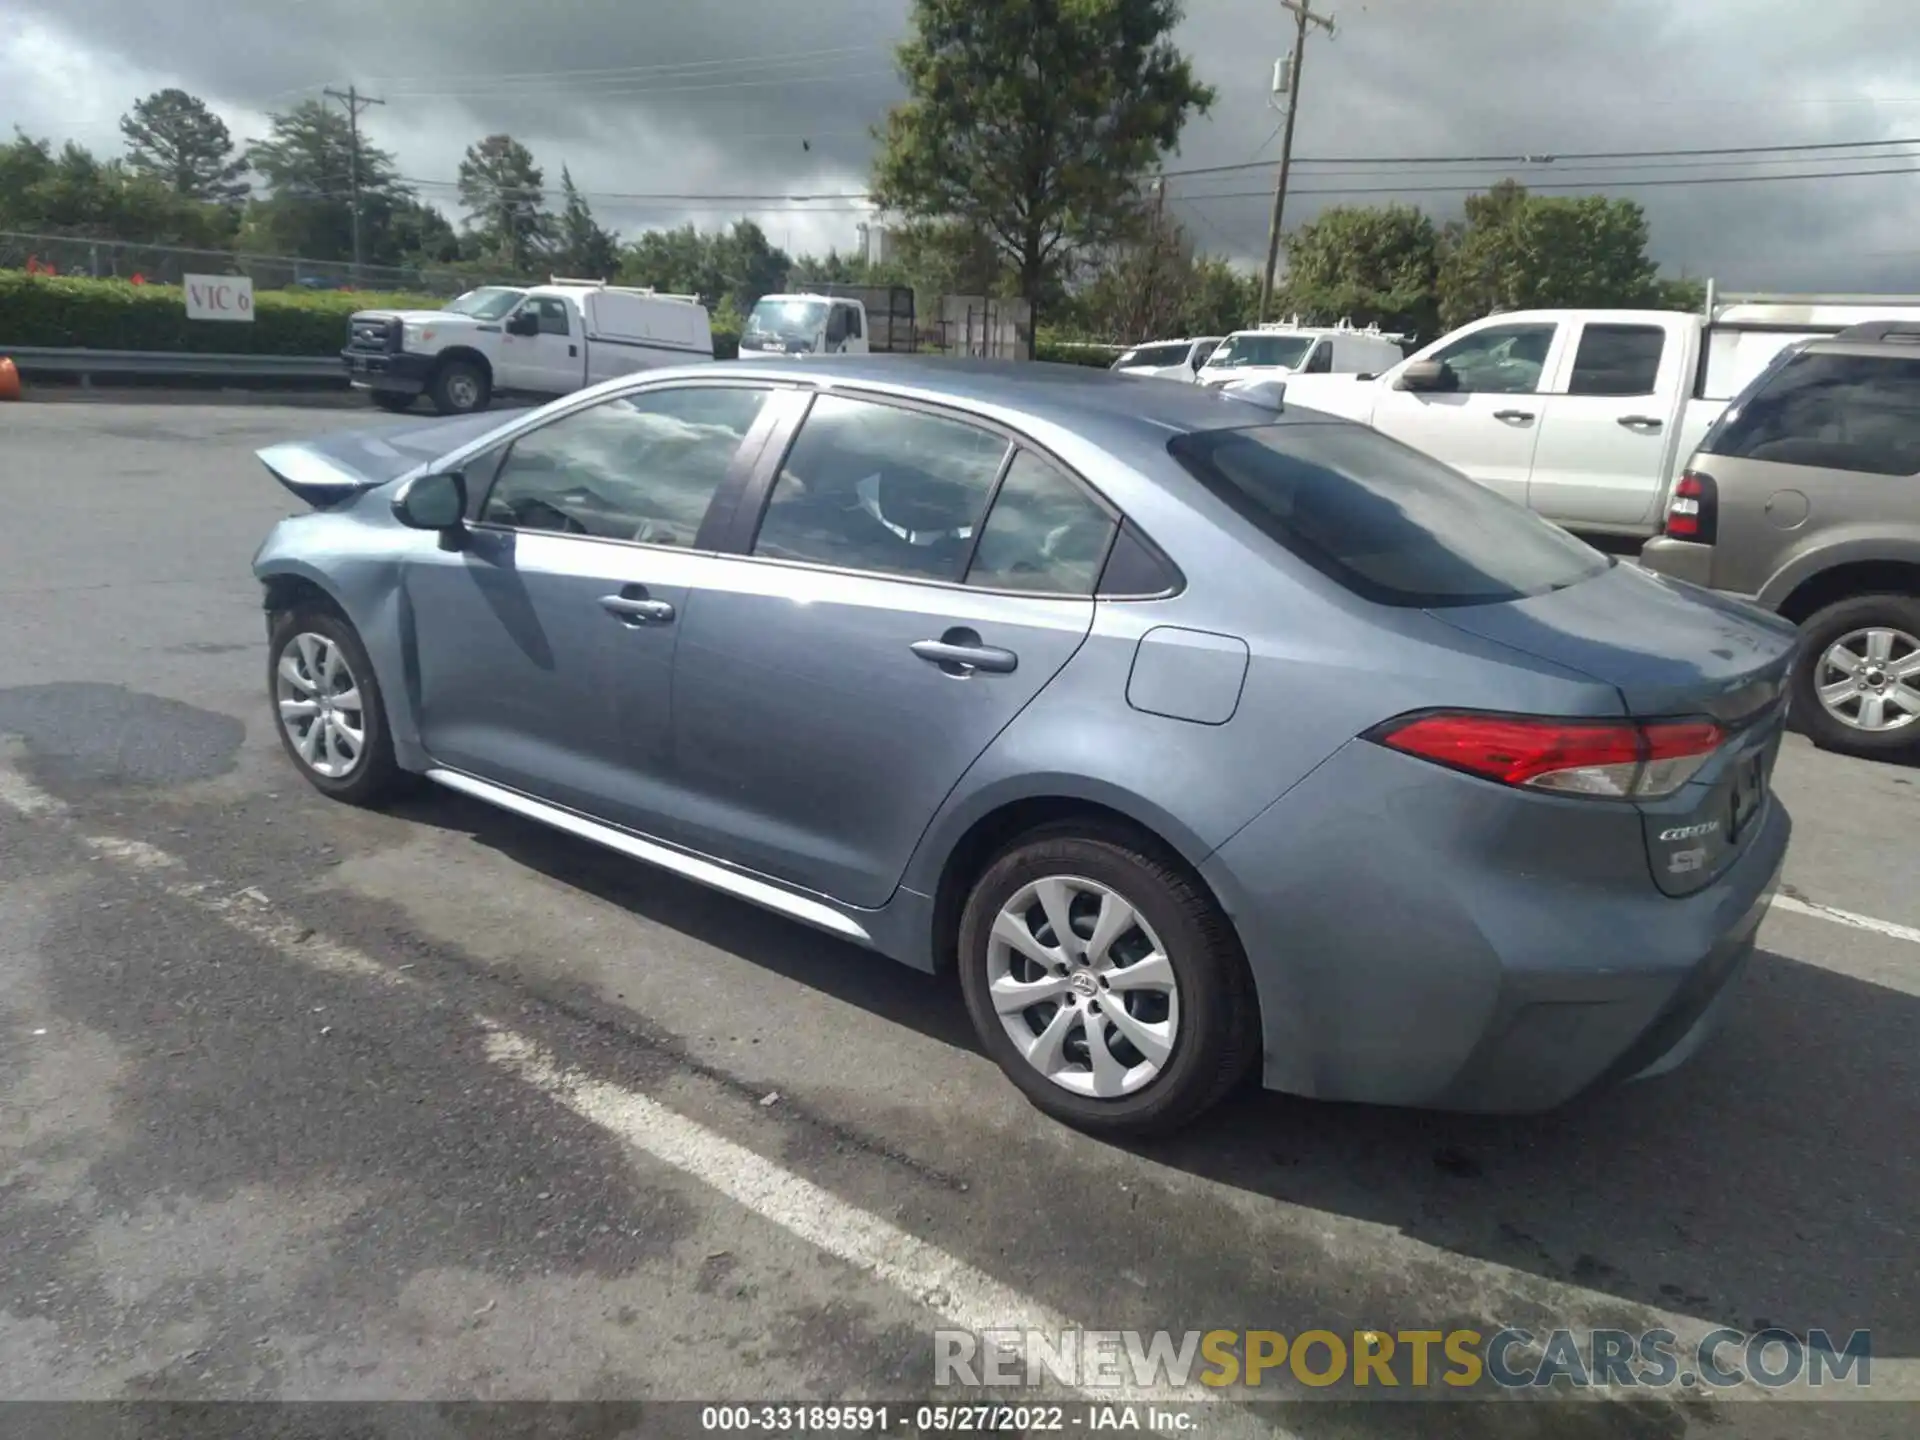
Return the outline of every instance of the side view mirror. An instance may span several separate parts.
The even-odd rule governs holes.
[[[440,532],[445,539],[452,539],[464,531],[467,497],[465,478],[461,471],[427,473],[410,481],[396,494],[391,504],[392,513],[401,524],[414,529]]]
[[[1458,376],[1446,362],[1437,360],[1415,361],[1404,367],[1395,384],[1395,388],[1403,391],[1446,392],[1458,390]]]
[[[517,336],[531,336],[539,334],[539,317],[535,312],[522,310],[513,315],[507,323],[507,332]]]
[[[1355,376],[1356,380],[1361,382],[1372,381],[1378,378],[1377,374],[1373,372],[1362,372]]]

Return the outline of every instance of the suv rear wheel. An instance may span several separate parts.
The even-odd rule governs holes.
[[[1146,1136],[1179,1127],[1216,1103],[1248,1071],[1258,1051],[1259,1027],[1250,978],[1231,924],[1196,878],[1129,834],[1063,827],[1033,833],[1002,852],[977,882],[961,916],[959,943],[962,986],[976,1031],[989,1054],[1039,1109],[1082,1130],[1114,1136]]]
[[[1792,680],[1792,710],[1815,744],[1843,753],[1872,758],[1920,752],[1920,597],[1896,593],[1854,597],[1819,610],[1802,624],[1802,648]]]

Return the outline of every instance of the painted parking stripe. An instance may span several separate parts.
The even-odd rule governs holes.
[[[1772,908],[1787,913],[1826,920],[1841,925],[1920,945],[1920,929],[1863,915],[1786,895],[1776,895],[1772,902]]]

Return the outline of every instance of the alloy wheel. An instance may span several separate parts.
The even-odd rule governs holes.
[[[1906,632],[1888,627],[1871,627],[1853,631],[1835,640],[1820,657],[1814,678],[1815,691],[1823,707],[1840,723],[1857,730],[1878,734],[1920,723],[1920,639]]]
[[[1053,1083],[1075,1094],[1103,1099],[1135,1094],[1162,1073],[1171,1056],[1180,1026],[1179,992],[1170,957],[1144,916],[1118,891],[1097,881],[1075,876],[1049,876],[1023,885],[1000,910],[989,933],[987,960],[988,992],[1002,1027],[1026,1061]]]
[[[321,776],[338,780],[351,774],[366,752],[366,721],[360,689],[344,651],[336,640],[318,633],[304,632],[294,635],[283,650],[276,671],[276,698],[280,721],[302,762]]]

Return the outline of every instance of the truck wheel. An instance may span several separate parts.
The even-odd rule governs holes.
[[[1823,748],[1866,758],[1885,758],[1920,753],[1920,597],[1897,593],[1853,597],[1820,610],[1801,624],[1801,648],[1790,683],[1792,712],[1811,740]]]
[[[413,394],[394,391],[374,390],[372,394],[373,401],[379,408],[394,413],[405,413],[411,410],[417,397]]]
[[[490,376],[478,365],[468,360],[452,359],[440,366],[429,389],[429,394],[436,411],[442,415],[474,413],[486,409],[490,400]]]

